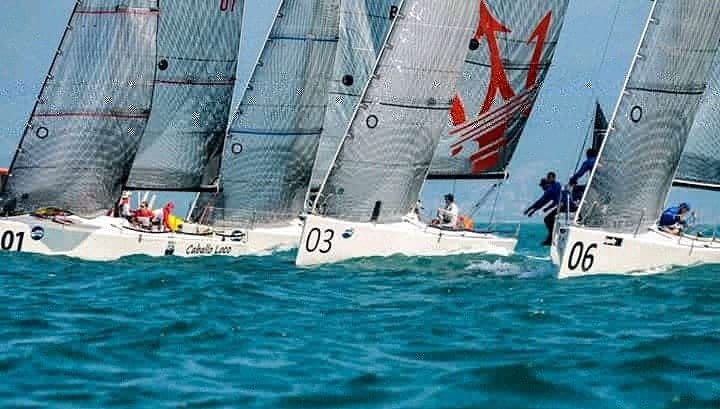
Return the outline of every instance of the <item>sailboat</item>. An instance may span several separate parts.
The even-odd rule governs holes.
[[[306,266],[365,256],[385,256],[399,253],[409,255],[435,255],[473,251],[480,238],[486,238],[488,234],[432,228],[407,216],[414,208],[441,134],[457,82],[461,75],[468,42],[472,38],[479,11],[479,2],[436,0],[405,0],[399,7],[382,50],[332,163],[315,199],[312,212],[306,216],[296,264]],[[513,248],[514,239],[492,244]]]
[[[195,1],[163,2],[160,8],[158,0],[137,0],[123,7],[114,0],[84,0],[76,2],[69,23],[20,142],[2,190],[2,213],[7,217],[0,219],[0,237],[3,250],[69,256],[92,260],[109,260],[135,254],[192,256],[218,254],[236,254],[244,250],[243,236],[220,237],[211,232],[164,233],[134,229],[126,219],[105,216],[127,183],[134,162],[142,163],[144,135],[157,135],[169,148],[157,157],[157,163],[163,167],[167,158],[178,159],[214,151],[213,143],[204,143],[224,119],[213,121],[192,109],[217,104],[210,116],[221,116],[229,103],[229,96],[198,104],[201,95],[189,90],[195,87],[217,86],[231,91],[237,58],[243,1],[221,2],[198,7]],[[187,177],[196,186],[200,172],[197,167],[188,167],[192,174]],[[180,146],[170,138],[181,134],[188,137],[182,141],[191,146]],[[167,173],[151,176],[175,178],[183,175]],[[205,161],[195,156],[191,163],[205,165]],[[196,120],[191,126],[185,114]],[[187,186],[168,182],[169,187]],[[175,111],[179,116],[165,117]]]
[[[221,169],[221,192],[200,195],[190,216],[191,220],[221,228],[245,229],[248,245],[258,250],[271,250],[297,247],[302,227],[301,215],[305,207],[305,196],[324,121],[338,40],[340,0],[282,0],[261,54],[228,131]]]
[[[652,4],[648,19],[612,118],[595,167],[591,175],[577,214],[570,224],[556,229],[553,239],[553,261],[558,265],[560,278],[603,273],[653,272],[664,266],[685,265],[706,261],[720,261],[720,245],[712,241],[686,236],[676,236],[659,230],[656,225],[672,183],[702,96],[705,91],[720,37],[720,3],[712,0],[675,1],[655,0]]]

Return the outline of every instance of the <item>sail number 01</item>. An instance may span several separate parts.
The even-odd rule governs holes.
[[[591,269],[594,263],[595,257],[591,252],[599,246],[593,243],[585,247],[584,242],[576,242],[571,249],[568,259],[568,268],[571,270],[575,270],[579,267],[585,272]]]
[[[21,252],[24,238],[24,232],[16,232],[9,230],[4,231],[0,237],[0,248],[5,251],[14,251]]]
[[[317,251],[324,254],[329,252],[332,248],[332,240],[335,234],[334,230],[328,229],[322,231],[318,228],[312,228],[309,232],[307,236],[305,246],[307,251],[311,253]]]
[[[220,10],[223,11],[231,11],[231,12],[235,10],[236,0],[220,0]]]

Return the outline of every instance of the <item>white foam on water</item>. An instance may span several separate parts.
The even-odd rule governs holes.
[[[497,276],[518,276],[524,273],[519,265],[505,261],[499,260],[492,261],[482,260],[471,262],[465,269],[468,271],[485,271],[493,274]]]

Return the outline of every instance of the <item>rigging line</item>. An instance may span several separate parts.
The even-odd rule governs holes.
[[[590,90],[591,94],[590,109],[592,112],[586,134],[581,147],[578,151],[577,160],[574,168],[571,173],[574,174],[577,170],[582,158],[583,152],[587,144],[587,139],[594,127],[595,114],[592,108],[592,103],[597,102],[599,103],[599,99],[595,90],[596,83],[594,84],[600,71],[604,68],[607,58],[607,54],[609,50],[609,45],[613,35],[620,9],[621,0],[617,0],[611,24],[604,45],[600,60],[598,64],[591,73],[587,86]],[[598,81],[597,85],[598,89],[600,86]]]

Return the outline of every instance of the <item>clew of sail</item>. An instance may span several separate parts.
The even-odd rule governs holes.
[[[720,16],[720,3],[713,0],[677,1],[655,0],[648,21],[612,120],[596,166],[592,175],[577,217],[578,222],[589,227],[597,227],[614,232],[631,232],[654,225],[666,199],[701,98],[707,84],[710,68],[720,40],[720,25],[716,24]]]
[[[399,0],[343,0],[341,4],[339,40],[332,77],[329,86],[328,106],[310,183],[310,190],[317,190],[328,171],[354,110],[357,105],[384,43],[391,23],[398,10]]]
[[[428,179],[502,179],[519,141],[551,64],[569,0],[481,0],[479,17],[475,34],[471,42],[458,92],[453,98],[449,121],[434,157]]]
[[[366,222],[372,219],[382,223],[400,221],[415,205],[443,128],[457,81],[461,75],[468,42],[472,36],[479,5],[478,1],[456,0],[404,0],[399,10],[370,80],[358,105],[313,208],[328,216],[346,220]]]
[[[712,71],[708,85],[697,113],[686,144],[674,182],[675,186],[681,186],[709,190],[720,190],[720,53],[716,53]]]
[[[8,180],[3,189],[6,211],[17,214],[30,212],[42,206],[53,206],[70,210],[80,215],[91,217],[104,213],[119,196],[147,123],[151,104],[155,71],[156,35],[158,15],[157,0],[132,0],[119,5],[117,0],[83,0],[76,3],[67,28],[40,93],[12,163]]]
[[[599,150],[602,145],[602,143],[608,130],[608,122],[599,102],[596,102],[596,106],[593,129],[592,142],[591,147],[594,149]]]
[[[224,136],[229,117],[238,57],[244,0],[162,0],[158,32],[157,74],[151,116],[128,181],[128,189],[196,191],[216,180]]]
[[[302,213],[304,200],[323,124],[338,38],[340,0],[283,0],[280,5],[276,18],[228,132],[221,170],[223,191],[215,195],[214,212],[209,218],[226,222],[270,224],[285,222],[295,218]],[[207,197],[202,197],[198,212],[207,212]]]

